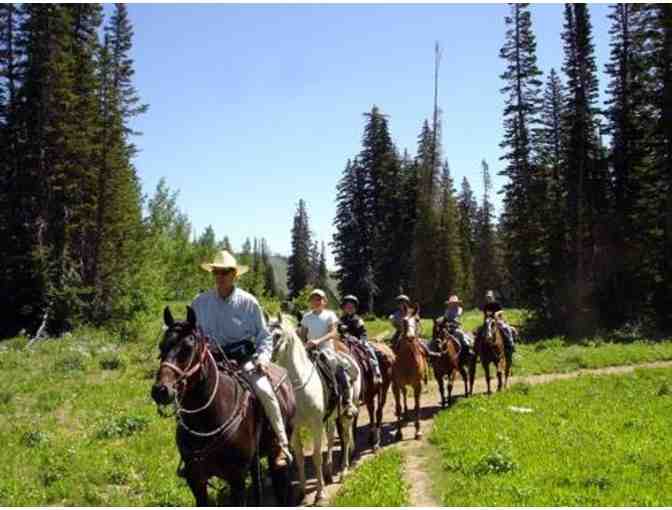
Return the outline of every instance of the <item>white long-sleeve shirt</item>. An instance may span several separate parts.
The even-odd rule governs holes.
[[[267,327],[260,305],[254,296],[235,286],[232,292],[226,299],[221,298],[215,288],[196,297],[191,306],[196,314],[197,324],[202,330],[204,334],[216,341],[222,346],[242,340],[249,339],[255,343],[259,359],[267,362],[271,360],[272,350],[272,337]]]

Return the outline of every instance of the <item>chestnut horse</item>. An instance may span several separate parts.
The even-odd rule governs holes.
[[[483,327],[480,332],[476,334],[475,350],[480,359],[485,373],[487,389],[487,393],[491,394],[490,374],[489,365],[494,364],[496,369],[498,382],[497,391],[501,391],[502,387],[506,387],[510,375],[511,365],[511,359],[506,353],[504,343],[503,335],[497,324],[496,317],[487,316]]]
[[[396,440],[402,440],[402,412],[400,399],[403,394],[405,415],[408,411],[406,403],[406,386],[410,386],[414,389],[415,407],[415,438],[419,439],[422,435],[420,428],[420,400],[423,380],[426,380],[427,366],[423,350],[417,343],[422,341],[419,335],[420,327],[419,305],[417,303],[409,308],[409,315],[402,319],[400,335],[395,349],[396,359],[392,367],[392,382],[397,420],[397,431],[395,435]]]
[[[208,483],[210,478],[217,477],[227,481],[231,490],[233,505],[238,506],[246,504],[245,483],[247,474],[251,471],[256,507],[261,505],[263,487],[259,459],[267,455],[275,494],[280,505],[291,505],[289,467],[279,467],[271,453],[275,442],[275,435],[264,418],[261,403],[252,396],[252,391],[242,377],[235,362],[223,355],[219,367],[207,339],[196,327],[196,316],[191,308],[187,306],[187,321],[175,322],[167,306],[164,312],[164,319],[167,329],[159,346],[161,362],[151,394],[156,403],[161,406],[175,403],[177,423],[176,441],[183,465],[177,475],[184,476],[199,506],[208,505]],[[293,389],[284,369],[271,365],[269,377],[278,397],[288,437],[292,436],[293,418],[296,410]]]
[[[440,395],[440,406],[452,406],[452,390],[456,374],[459,372],[463,379],[465,387],[464,394],[467,398],[473,391],[473,387],[475,375],[476,358],[474,354],[468,355],[462,355],[460,342],[449,332],[449,328],[446,321],[439,321],[435,320],[433,328],[433,339],[438,346],[441,353],[441,357],[437,359],[433,358],[429,361],[432,367],[439,387]],[[448,396],[446,400],[445,396],[444,379],[447,375],[447,382]]]
[[[374,374],[368,350],[360,344],[359,340],[348,335],[341,334],[340,340],[336,342],[336,349],[352,356],[358,364],[362,377],[361,400],[366,406],[368,412],[370,426],[369,441],[374,452],[380,447],[383,410],[385,405],[388,391],[392,378],[392,367],[395,361],[396,357],[392,350],[385,344],[374,342],[370,342],[376,353],[382,378],[382,382],[374,385]],[[358,417],[355,417],[353,425],[353,437],[356,437],[357,421]]]

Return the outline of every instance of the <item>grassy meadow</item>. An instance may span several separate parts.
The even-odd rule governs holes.
[[[47,505],[110,506],[192,505],[194,501],[185,483],[174,474],[179,458],[174,442],[175,420],[159,417],[149,394],[157,366],[157,343],[162,323],[159,315],[144,326],[135,342],[127,336],[90,328],[82,328],[59,339],[44,340],[28,347],[25,337],[0,342],[0,370],[4,374],[0,391],[0,435],[4,443],[0,455],[0,506],[43,506]],[[541,373],[672,358],[672,342],[653,343],[638,341],[626,345],[594,341],[569,345],[559,338],[520,347],[516,359],[516,373]],[[391,480],[379,487],[380,495],[370,490],[368,502],[385,501],[391,506],[405,503],[400,471],[389,470],[400,462],[397,453],[386,453],[364,464],[352,475],[337,502],[353,502],[352,495],[361,491],[357,487],[373,488],[371,480],[390,471]],[[492,407],[502,398],[517,398],[524,402],[539,391],[534,387],[527,396],[514,391],[490,401],[472,400]],[[447,414],[451,422],[470,423],[462,410],[467,403],[460,402],[455,412]],[[648,406],[650,388],[643,392],[641,400],[634,391],[630,408]],[[389,330],[386,320],[366,322],[372,332]],[[476,326],[481,316],[476,312],[469,312],[465,321],[468,330]],[[171,304],[177,318],[185,315],[183,304]],[[359,473],[364,473],[365,485],[359,486]],[[386,492],[389,483],[398,488]]]
[[[429,463],[436,495],[444,506],[672,506],[672,444],[669,440],[669,426],[672,421],[672,369],[646,369],[628,375],[608,376],[588,376],[536,386],[514,385],[511,390],[489,398],[482,396],[460,401],[455,407],[437,414],[430,440],[435,452],[436,462]]]

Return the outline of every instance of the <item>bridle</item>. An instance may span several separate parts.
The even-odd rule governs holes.
[[[214,400],[218,390],[220,378],[219,371],[213,356],[208,347],[207,340],[201,335],[196,334],[195,336],[201,346],[200,356],[194,349],[187,365],[188,368],[183,370],[178,366],[172,363],[165,361],[161,363],[159,369],[166,367],[172,370],[178,377],[174,384],[176,391],[176,397],[175,402],[177,415],[186,414],[195,414],[204,410],[210,406]],[[205,377],[206,362],[209,362],[215,369],[216,378],[214,387],[212,392],[206,403],[198,408],[194,409],[185,408],[182,404],[184,396],[189,388],[189,382],[192,376],[201,370],[201,378]]]

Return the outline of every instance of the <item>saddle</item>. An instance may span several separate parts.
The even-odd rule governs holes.
[[[341,394],[339,384],[328,363],[324,357],[315,349],[310,351],[309,356],[311,360],[316,366],[318,374],[322,381],[323,387],[327,389],[328,398],[323,421],[326,421],[328,417],[332,414],[339,404],[341,400]]]

